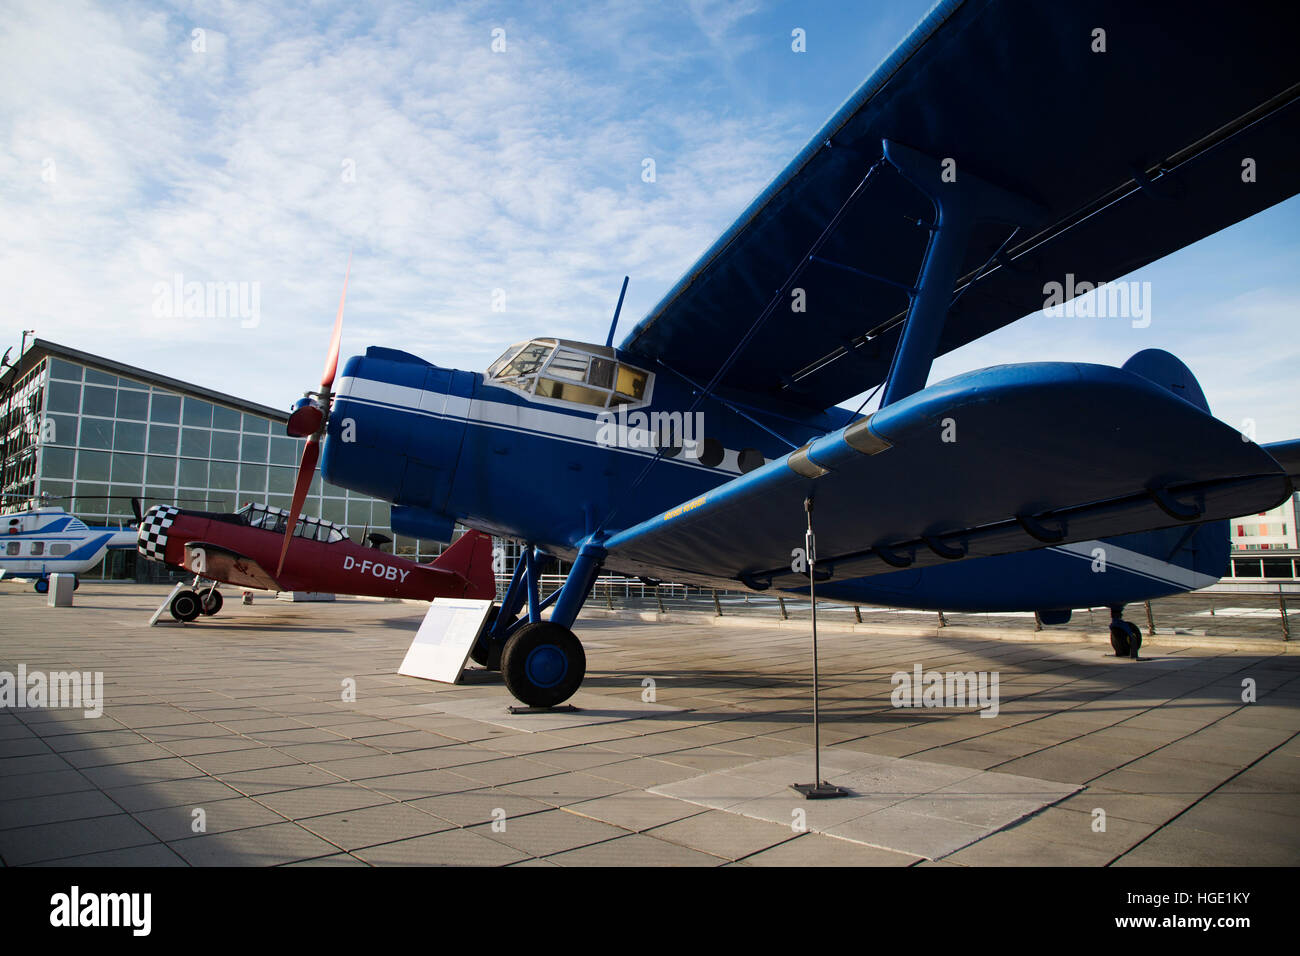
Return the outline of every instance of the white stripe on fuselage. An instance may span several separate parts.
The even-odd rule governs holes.
[[[529,404],[517,404],[465,398],[435,391],[363,378],[346,377],[341,380],[337,394],[339,398],[391,407],[402,412],[455,420],[522,433],[528,433],[584,445],[647,457],[655,456],[654,447],[634,448],[602,444],[597,439],[603,423],[597,417],[552,411]],[[739,476],[738,451],[725,448],[723,461],[712,469],[684,455],[661,459],[671,464]],[[649,433],[628,428],[649,442]]]
[[[1098,540],[1092,540],[1054,547],[1053,550],[1091,562],[1096,560],[1093,550],[1101,548],[1107,567],[1114,566],[1121,570],[1188,590],[1194,590],[1212,585],[1219,579],[1173,563]]]

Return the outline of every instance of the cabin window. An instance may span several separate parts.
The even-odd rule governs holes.
[[[613,386],[614,373],[618,364],[605,358],[593,357],[587,379],[590,384],[597,387],[607,389]]]
[[[644,396],[647,379],[647,373],[621,364],[618,369],[616,392],[616,404],[625,404],[632,401],[640,401]],[[627,401],[617,401],[617,399],[624,399]]]
[[[39,556],[44,554],[45,542],[41,541],[34,541],[31,545],[31,556]]]
[[[68,554],[72,547],[67,543],[56,542],[50,545],[49,554],[52,556],[60,556]]]
[[[547,378],[541,378],[537,383],[536,394],[540,396],[585,404],[601,408],[605,406],[607,398],[607,393],[589,388],[585,386],[569,382],[562,382]]]
[[[15,556],[19,555],[21,547],[21,542],[16,540],[10,540],[7,544],[7,550],[6,552],[7,556]]]

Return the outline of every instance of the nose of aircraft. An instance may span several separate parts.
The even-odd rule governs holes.
[[[137,541],[137,549],[139,553],[150,560],[163,561],[167,542],[167,532],[180,512],[176,508],[165,505],[155,505],[144,514],[139,525]]]

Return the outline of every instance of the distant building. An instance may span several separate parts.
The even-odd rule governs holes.
[[[303,442],[285,435],[286,412],[39,339],[0,378],[0,511],[13,511],[38,494],[64,500],[52,501],[90,524],[124,524],[132,519],[130,497],[141,497],[143,505],[177,502],[181,508],[230,512],[249,500],[289,508]],[[366,530],[391,536],[389,504],[324,483],[316,475],[303,510],[348,527],[353,539],[359,541]],[[133,551],[113,551],[90,577],[158,580],[160,566],[139,559]],[[398,552],[427,561],[441,552],[439,543],[400,538],[395,542]]]
[[[1300,499],[1300,492],[1272,510],[1233,519],[1230,524],[1231,542],[1234,550],[1245,551],[1300,550],[1300,536],[1297,531],[1297,503]]]

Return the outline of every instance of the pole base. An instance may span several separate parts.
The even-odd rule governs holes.
[[[807,799],[824,799],[850,796],[849,791],[823,781],[819,783],[799,784],[792,784],[790,788],[803,795]]]

